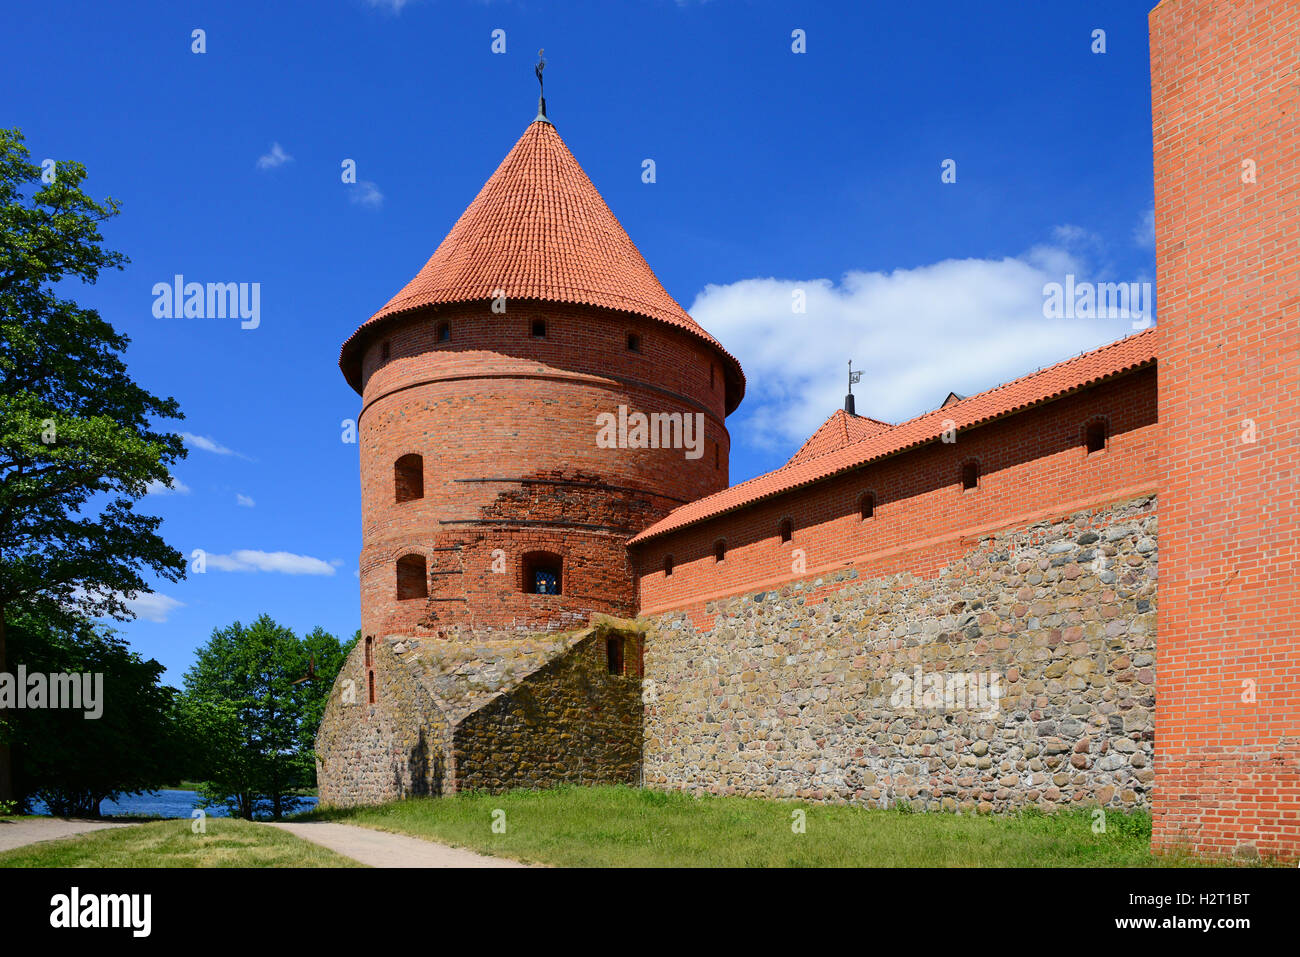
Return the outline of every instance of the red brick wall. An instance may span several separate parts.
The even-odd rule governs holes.
[[[1050,403],[959,434],[954,444],[933,443],[870,465],[855,472],[797,490],[633,547],[643,614],[655,614],[670,609],[689,609],[698,627],[711,624],[702,613],[704,603],[718,597],[782,585],[799,578],[851,565],[871,575],[910,571],[927,577],[970,547],[971,536],[1155,490],[1157,465],[1156,368],[1149,366]],[[1099,418],[1107,422],[1109,437],[1105,450],[1088,455],[1084,447],[1084,427]],[[974,458],[982,473],[977,489],[961,489],[961,465]],[[857,502],[864,491],[875,493],[874,518],[861,520]],[[785,517],[793,520],[793,541],[781,543],[778,526]],[[714,544],[720,538],[727,543],[725,562],[714,561]],[[796,549],[804,551],[805,575],[795,569]],[[664,576],[664,555],[675,558],[672,576]]]
[[[363,358],[364,403],[359,422],[364,545],[360,565],[363,632],[377,635],[406,632],[418,626],[436,632],[470,626],[481,631],[552,628],[584,623],[593,610],[626,616],[634,611],[634,586],[624,541],[681,503],[726,487],[728,479],[722,360],[711,347],[668,326],[622,313],[586,307],[510,301],[505,314],[492,313],[489,302],[446,307],[387,324],[371,333]],[[617,412],[621,404],[631,411],[704,414],[706,444],[700,459],[686,459],[684,449],[613,449],[597,447],[597,415]],[[537,550],[563,556],[563,595],[534,595],[523,592],[523,556]],[[396,561],[410,552],[427,557],[430,600],[396,598]],[[394,462],[410,452],[424,457],[424,498],[396,503]],[[533,319],[546,320],[546,338],[532,336]],[[640,352],[627,350],[628,332],[640,335]],[[450,322],[450,340],[438,342],[438,325]]]
[[[1163,436],[1157,759],[1153,845],[1219,853],[1300,855],[1300,630],[1297,611],[1300,460],[1300,33],[1300,3],[1255,0],[1166,0],[1150,14],[1161,379],[1159,415]],[[1244,160],[1254,161],[1257,182],[1242,182]],[[1242,439],[1252,419],[1256,442]],[[1254,701],[1242,700],[1253,682]]]

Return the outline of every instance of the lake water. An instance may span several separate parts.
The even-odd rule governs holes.
[[[194,809],[199,806],[199,797],[195,791],[166,789],[138,794],[124,795],[117,801],[104,800],[100,805],[101,814],[106,817],[121,815],[143,815],[165,818],[190,818]],[[296,810],[303,811],[315,808],[317,797],[304,797]],[[206,815],[214,817],[224,817],[228,815],[223,807],[206,808]],[[49,812],[41,802],[34,802],[32,812],[36,814],[45,814]]]

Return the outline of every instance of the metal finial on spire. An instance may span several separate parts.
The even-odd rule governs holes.
[[[849,369],[848,380],[848,392],[845,398],[845,412],[851,415],[856,415],[855,408],[855,401],[852,392],[852,385],[860,380],[862,375],[862,371],[853,372],[851,358],[848,362]]]
[[[544,49],[539,49],[539,62],[535,67],[535,71],[539,84],[539,103],[537,120],[549,122],[546,112],[546,107],[544,95],[543,71],[546,65]]]

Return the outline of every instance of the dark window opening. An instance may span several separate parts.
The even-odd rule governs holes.
[[[636,352],[641,352],[641,341],[640,336],[634,333],[629,333],[627,337],[627,347],[629,351]]]
[[[978,486],[979,476],[979,467],[977,463],[973,462],[969,462],[962,465],[961,478],[963,490],[969,490],[974,489]]]
[[[396,563],[397,581],[397,600],[423,599],[428,597],[428,585],[426,571],[426,558],[422,555],[411,554],[400,558]]]
[[[859,503],[860,520],[866,520],[874,517],[874,508],[875,504],[874,495],[867,493],[862,496]]]
[[[423,459],[419,454],[407,454],[396,460],[394,467],[395,501],[399,503],[422,498],[424,494],[423,477]]]
[[[780,542],[787,543],[792,540],[793,525],[792,520],[787,518],[782,520],[779,525]]]
[[[1087,453],[1090,454],[1104,450],[1106,446],[1107,436],[1106,426],[1104,422],[1099,421],[1089,424],[1086,429],[1085,442]]]
[[[369,668],[373,667],[373,636],[367,636],[365,640],[365,667]]]
[[[450,322],[440,322],[436,328],[436,342],[448,342],[450,339]]]
[[[541,338],[545,338],[547,333],[545,320],[539,319],[532,320],[531,328],[533,337]]]
[[[720,540],[715,543],[714,549],[715,563],[720,563],[725,561],[726,553],[726,546],[724,541]]]
[[[375,676],[373,670],[368,673],[368,692],[369,704],[373,705],[376,703]]]
[[[562,595],[562,557],[556,554],[545,552],[527,553],[523,559],[523,586],[526,593],[546,595]]]
[[[381,362],[386,362],[390,359],[391,353],[391,345],[389,340],[385,340],[381,342],[380,357]]]
[[[606,638],[607,671],[611,675],[621,675],[625,673],[625,669],[623,639],[616,637]]]
[[[665,556],[664,561],[664,573],[665,577],[670,577],[673,573],[673,567],[674,563],[673,556],[670,554]]]

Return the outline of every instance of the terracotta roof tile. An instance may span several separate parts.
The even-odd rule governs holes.
[[[945,421],[950,419],[960,431],[1033,406],[1100,381],[1155,362],[1158,326],[1137,334],[964,399],[820,455],[801,457],[803,449],[783,467],[680,507],[629,540],[634,544],[821,480],[939,438]]]
[[[890,424],[869,418],[851,415],[840,408],[825,421],[790,459],[786,465],[799,463],[832,452],[894,427]]]
[[[493,299],[501,289],[509,299],[534,299],[583,304],[630,312],[667,323],[705,341],[719,351],[729,367],[726,411],[733,411],[744,393],[744,375],[738,362],[669,295],[550,122],[538,119],[529,126],[418,274],[343,344],[339,363],[350,384],[359,389],[361,341],[368,326],[383,319],[429,305]]]

